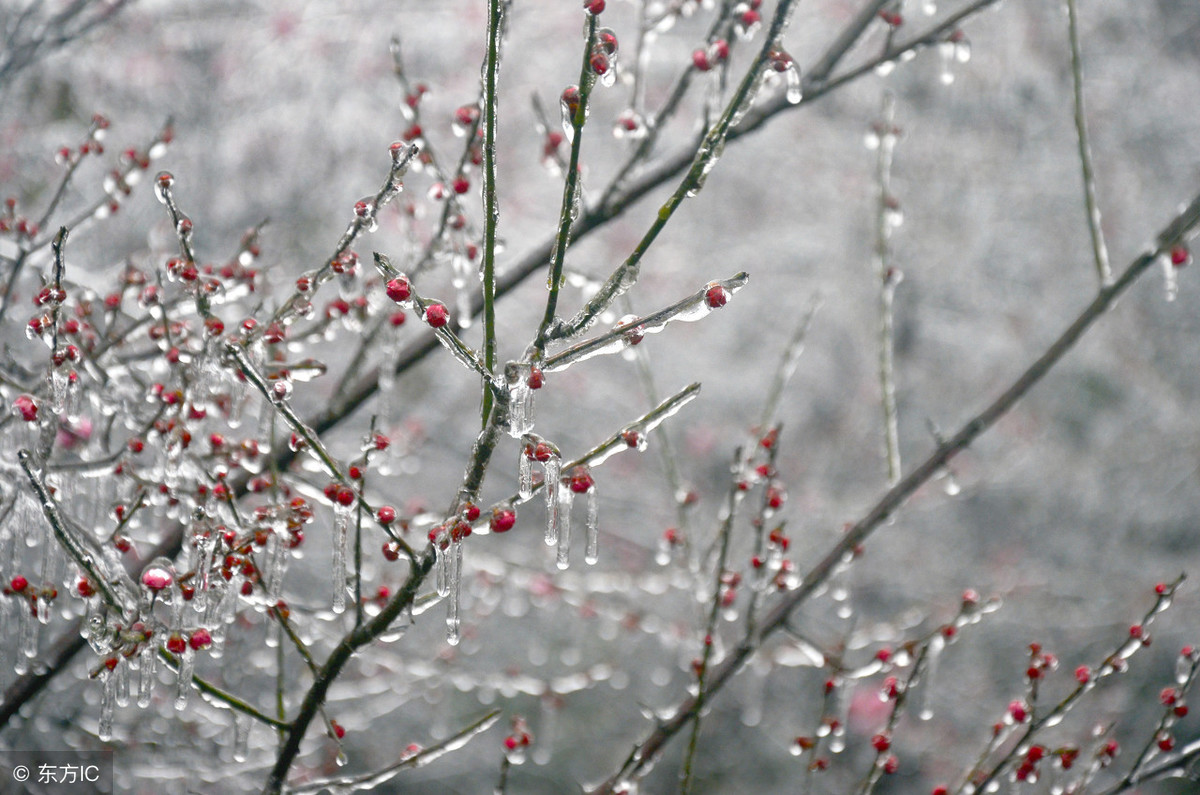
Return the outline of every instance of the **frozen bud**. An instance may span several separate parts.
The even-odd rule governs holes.
[[[174,178],[172,174],[163,170],[156,175],[154,185],[156,196],[160,202],[165,204],[170,190],[174,183]]]
[[[589,60],[589,64],[593,72],[598,75],[605,75],[609,70],[610,64],[608,55],[597,47],[592,53]]]
[[[170,586],[174,582],[174,577],[168,568],[159,561],[152,562],[144,571],[141,578],[142,584],[152,591],[158,592]]]
[[[1028,707],[1023,701],[1015,700],[1008,705],[1008,714],[1012,721],[1019,724],[1024,722],[1029,718]]]
[[[516,513],[510,508],[498,508],[493,511],[489,524],[491,531],[495,533],[503,533],[509,531],[515,525]]]
[[[170,635],[166,642],[166,647],[168,651],[174,654],[183,654],[187,647],[187,641],[181,633],[176,632]]]
[[[24,394],[17,397],[13,403],[13,408],[15,412],[19,414],[24,421],[28,422],[32,422],[36,421],[38,413],[38,406],[33,397],[27,394]]]
[[[400,556],[400,546],[398,542],[394,540],[389,540],[383,544],[382,551],[383,557],[389,561],[394,562],[398,560]]]
[[[602,50],[608,55],[613,55],[619,50],[619,43],[614,31],[609,28],[602,28],[597,33],[597,47]]]
[[[449,312],[446,306],[439,302],[432,302],[426,306],[424,314],[424,319],[427,324],[434,328],[440,328],[446,325],[449,319]]]
[[[562,92],[561,99],[561,103],[565,119],[574,119],[579,109],[581,102],[581,95],[579,87],[573,85],[568,87]]]
[[[729,295],[725,288],[718,284],[712,284],[707,289],[705,293],[705,301],[708,306],[712,308],[719,308],[724,306],[729,299]]]
[[[590,491],[594,486],[594,481],[587,468],[583,466],[578,466],[573,469],[569,477],[568,485],[572,492],[581,494]]]
[[[401,303],[408,300],[411,295],[411,286],[407,278],[403,276],[399,276],[387,282],[386,289],[387,294],[390,299],[397,303]]]
[[[605,0],[584,0],[583,7],[588,13],[594,16],[600,15],[605,9],[606,5]]]
[[[1183,244],[1177,244],[1170,250],[1170,260],[1172,265],[1176,268],[1181,268],[1187,265],[1191,260],[1190,252],[1187,246]]]
[[[188,640],[188,645],[194,650],[199,650],[207,647],[211,645],[213,640],[208,630],[203,628],[198,628],[192,632]]]

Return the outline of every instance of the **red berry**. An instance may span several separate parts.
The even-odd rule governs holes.
[[[499,508],[494,510],[491,518],[489,524],[491,531],[495,533],[503,533],[511,530],[515,524],[516,514],[512,509],[504,508]]]
[[[470,181],[464,176],[461,175],[456,177],[452,185],[454,192],[459,195],[467,193],[470,188]]]
[[[446,305],[439,303],[430,303],[425,310],[425,320],[432,328],[440,328],[446,325],[449,318],[449,314]]]
[[[187,642],[183,636],[179,633],[172,633],[169,637],[166,644],[167,650],[174,654],[183,654],[187,647]]]
[[[33,398],[29,395],[20,395],[14,401],[13,406],[20,414],[23,420],[27,422],[32,422],[36,420],[38,411],[38,407]]]
[[[1090,669],[1086,665],[1082,665],[1077,667],[1074,673],[1076,679],[1080,684],[1085,684],[1090,681],[1091,675]]]
[[[712,285],[707,290],[705,294],[705,302],[711,308],[719,308],[724,306],[727,302],[729,298],[728,292],[720,285]]]
[[[387,282],[386,289],[388,297],[397,303],[407,301],[411,295],[411,286],[407,278],[402,275]]]
[[[26,578],[20,575],[18,575],[13,577],[10,583],[11,590],[19,593],[24,591],[28,587],[28,582]]]
[[[603,75],[609,71],[610,66],[610,62],[607,54],[599,49],[591,53],[589,64],[593,72],[598,75]]]
[[[534,390],[542,388],[544,384],[544,374],[540,367],[532,366],[527,381],[529,388]]]
[[[208,630],[203,628],[199,628],[192,632],[188,640],[188,645],[194,650],[206,648],[212,644],[212,638]]]
[[[694,66],[698,71],[705,72],[709,71],[712,67],[705,49],[696,49],[692,55],[692,61]]]
[[[1189,249],[1183,243],[1175,246],[1171,249],[1170,256],[1172,265],[1177,268],[1181,268],[1188,264],[1191,258]]]
[[[339,488],[336,494],[336,502],[343,507],[348,507],[354,504],[356,496],[354,490],[344,486]]]
[[[468,127],[474,124],[478,118],[479,114],[478,106],[473,105],[463,105],[456,110],[455,115],[455,122],[463,127]]]
[[[170,586],[174,579],[171,573],[167,570],[158,566],[152,566],[144,571],[141,579],[143,584],[149,589],[156,592],[164,589]]]
[[[893,774],[898,770],[899,764],[898,756],[890,755],[885,761],[883,768],[884,774]]]
[[[594,481],[587,469],[583,467],[576,467],[572,472],[569,481],[569,486],[572,492],[580,494],[589,492],[594,486]]]
[[[385,542],[382,548],[382,553],[386,560],[394,562],[400,558],[400,545],[394,540],[390,540]]]
[[[590,14],[594,15],[599,15],[605,10],[606,4],[605,0],[585,0],[583,7]]]
[[[336,720],[331,720],[330,724],[333,729],[334,733],[339,740],[344,738],[346,731]]]
[[[396,511],[391,505],[384,505],[377,510],[376,517],[378,522],[383,525],[389,525],[395,521],[396,517]]]
[[[878,752],[881,753],[889,749],[891,745],[890,739],[888,735],[881,733],[873,736],[871,740],[872,747]]]

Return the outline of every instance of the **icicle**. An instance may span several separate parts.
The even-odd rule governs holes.
[[[115,701],[115,678],[112,671],[102,672],[103,684],[97,733],[99,739],[103,742],[111,741],[112,736]]]
[[[287,557],[285,545],[281,541],[279,535],[276,531],[269,536],[266,551],[266,580],[268,592],[272,600],[277,600],[281,597],[283,581],[286,570]]]
[[[237,596],[236,589],[228,584],[223,584],[220,588],[219,598],[214,597],[210,603],[210,616],[209,629],[213,642],[209,649],[209,655],[214,658],[220,658],[223,654],[227,627],[234,620]]]
[[[68,423],[75,424],[81,421],[83,406],[83,394],[77,374],[73,371],[69,374],[65,402],[65,412]]]
[[[509,436],[519,439],[533,429],[533,389],[531,385],[532,367],[526,364],[511,362],[505,367],[505,375],[509,393]]]
[[[1174,674],[1175,681],[1179,685],[1184,685],[1190,677],[1193,661],[1190,649],[1186,649],[1176,659]]]
[[[33,608],[27,601],[18,600],[17,609],[20,621],[19,634],[19,643],[20,653],[17,659],[17,674],[25,674],[28,670],[28,661],[37,656],[40,625],[35,619]]]
[[[596,492],[594,485],[587,492],[585,563],[592,566],[599,561],[598,547],[599,543],[598,520],[598,506]]]
[[[741,721],[745,726],[750,727],[758,726],[762,720],[764,712],[766,679],[771,669],[769,664],[756,661],[750,665],[743,682]]]
[[[237,711],[231,711],[234,727],[233,758],[235,762],[242,762],[246,761],[248,754],[249,736],[252,724],[251,718],[241,716]]]
[[[529,499],[532,495],[533,490],[532,477],[532,459],[522,451],[519,463],[519,476],[518,491],[519,497],[523,500]]]
[[[932,702],[933,687],[930,682],[936,671],[941,654],[945,644],[942,635],[939,633],[930,640],[926,654],[925,666],[918,683],[920,690],[916,702],[918,718],[923,721],[928,721],[933,717]]]
[[[549,526],[555,523],[557,517],[557,528],[555,532],[557,545],[556,556],[556,565],[561,571],[569,568],[570,533],[570,514],[574,493],[566,486],[555,481],[547,481],[547,488],[558,492],[558,498],[548,525],[548,537],[550,532]]]
[[[124,707],[128,705],[130,698],[130,665],[128,660],[122,660],[111,673],[110,677],[115,678],[115,701],[117,706]]]
[[[346,583],[347,577],[346,568],[348,532],[353,506],[343,506],[339,504],[334,507],[335,516],[331,571],[333,591],[332,608],[335,613],[340,614],[345,610],[346,602]]]
[[[177,655],[179,662],[177,685],[177,692],[174,704],[176,710],[181,711],[186,708],[192,687],[192,683],[195,661],[195,653],[189,645],[181,654]]]
[[[1178,289],[1177,268],[1172,262],[1170,257],[1163,255],[1158,258],[1160,263],[1164,278],[1165,296],[1168,303],[1173,301],[1177,298]]]
[[[562,521],[560,502],[561,491],[558,487],[561,465],[561,459],[556,455],[551,455],[544,463],[544,485],[546,494],[547,516],[547,526],[544,539],[547,546],[553,546],[559,543],[559,527]]]
[[[43,593],[36,598],[36,615],[38,623],[45,625],[50,622],[51,614],[51,602]]]
[[[448,595],[450,590],[450,563],[448,553],[448,540],[438,537],[434,539],[435,561],[435,588],[438,595],[444,597]]]
[[[947,40],[942,42],[938,46],[939,58],[941,67],[940,74],[940,80],[943,85],[949,85],[953,84],[955,77],[952,67],[954,60],[955,46],[953,42]]]
[[[140,665],[137,704],[142,709],[150,705],[155,679],[157,655],[157,648],[148,641],[142,648],[140,654],[141,660]]]
[[[448,559],[447,585],[448,593],[447,632],[447,642],[451,645],[457,645],[460,640],[461,619],[460,614],[460,599],[463,558],[462,540],[452,540],[448,553],[442,556]]]
[[[52,410],[54,414],[61,414],[65,411],[68,381],[67,371],[61,367],[55,367],[50,374],[50,381],[52,397]]]

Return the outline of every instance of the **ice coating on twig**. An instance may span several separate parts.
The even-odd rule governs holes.
[[[702,319],[714,310],[725,305],[729,298],[746,284],[749,276],[743,272],[725,280],[711,282],[695,293],[659,311],[635,320],[624,322],[608,332],[570,347],[546,359],[542,366],[543,371],[549,373],[563,370],[571,365],[599,355],[615,353],[641,341],[644,335],[660,332],[669,323],[677,320],[690,322]]]

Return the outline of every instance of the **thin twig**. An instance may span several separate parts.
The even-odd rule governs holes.
[[[489,0],[488,41],[484,80],[483,103],[484,141],[483,147],[484,163],[484,180],[483,191],[484,213],[483,265],[482,274],[484,368],[494,375],[496,364],[496,334],[495,303],[496,297],[495,268],[497,228],[499,213],[496,186],[496,167],[495,163],[497,116],[497,80],[506,0]],[[492,410],[493,395],[489,379],[485,379],[482,397],[482,424],[486,425]]]
[[[1097,200],[1095,176],[1085,114],[1081,47],[1079,38],[1077,0],[1067,0],[1068,21],[1074,100],[1074,119],[1077,135],[1077,145],[1081,168],[1088,227],[1092,245],[1095,265],[1101,288],[1110,285],[1114,280],[1101,225],[1101,216]]]

